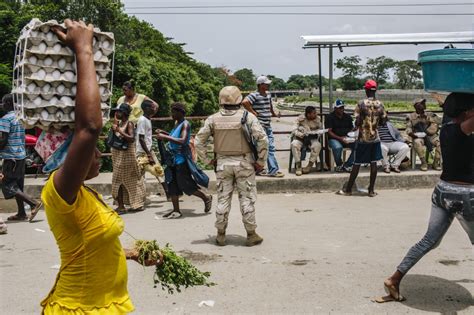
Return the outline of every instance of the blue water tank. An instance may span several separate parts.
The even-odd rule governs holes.
[[[474,49],[440,49],[421,52],[418,56],[418,61],[422,66],[424,86],[426,91],[434,91],[457,92],[474,93]]]

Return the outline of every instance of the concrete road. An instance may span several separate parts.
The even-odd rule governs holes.
[[[160,244],[170,243],[195,263],[202,270],[211,272],[215,287],[198,287],[187,289],[182,294],[169,295],[158,288],[153,288],[151,267],[146,269],[133,262],[128,262],[130,295],[136,307],[136,314],[179,313],[315,313],[399,314],[404,313],[419,314],[424,312],[474,314],[474,261],[473,248],[459,223],[455,221],[439,248],[429,254],[414,267],[402,285],[402,292],[407,298],[406,302],[380,304],[372,303],[370,298],[384,294],[382,281],[393,272],[408,248],[421,238],[426,229],[430,207],[430,190],[392,191],[384,190],[376,198],[360,197],[343,197],[328,193],[312,194],[271,194],[259,196],[257,218],[259,226],[258,231],[266,239],[261,246],[245,248],[245,236],[235,195],[228,233],[228,245],[220,248],[214,245],[214,213],[205,216],[202,211],[202,205],[196,198],[186,197],[181,204],[185,218],[165,221],[159,217],[171,207],[157,198],[145,212],[123,215],[127,232],[141,239],[157,239]],[[0,235],[0,314],[40,314],[39,304],[52,287],[60,263],[55,242],[41,210],[37,222],[9,224],[8,235]],[[215,300],[214,307],[197,307],[202,300]],[[125,233],[120,237],[124,246],[132,244],[133,239]]]

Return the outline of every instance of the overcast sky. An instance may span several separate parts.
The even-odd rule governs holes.
[[[126,12],[251,12],[373,12],[372,16],[303,16],[215,15],[148,15],[136,14],[137,17],[151,23],[167,37],[173,37],[175,42],[186,43],[185,50],[194,53],[194,58],[213,66],[225,66],[233,71],[246,67],[252,69],[256,75],[271,74],[287,79],[291,74],[314,74],[317,70],[317,50],[309,49],[303,51],[301,35],[370,34],[424,32],[465,31],[474,30],[474,0],[388,0],[384,1],[366,0],[332,0],[314,1],[268,0],[198,1],[124,0]],[[340,58],[346,55],[360,55],[363,59],[385,55],[398,60],[417,59],[418,52],[431,49],[443,48],[443,45],[424,45],[422,46],[395,46],[347,48],[342,53],[334,49],[334,59]],[[347,7],[325,8],[276,8],[271,5],[295,5],[297,4],[428,4],[420,7]],[[187,5],[266,5],[266,8],[206,9],[131,9],[136,7],[165,6],[185,6]],[[377,16],[377,13],[450,13],[457,12],[470,13],[470,16]],[[433,6],[432,3],[470,3],[463,6]],[[327,75],[327,50],[323,54],[323,75]]]

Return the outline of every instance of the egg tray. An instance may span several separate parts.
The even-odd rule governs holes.
[[[76,62],[74,52],[59,40],[56,34],[50,30],[52,26],[59,26],[65,28],[64,24],[59,24],[55,19],[44,23],[37,19],[32,19],[22,30],[16,45],[13,72],[13,86],[12,91],[14,95],[15,109],[17,116],[26,128],[38,127],[45,130],[52,128],[59,129],[67,126],[73,128],[75,116],[74,112],[76,92]],[[108,121],[110,112],[112,89],[115,42],[113,33],[101,32],[99,28],[94,28],[93,49],[95,67],[101,102],[102,117],[104,122]]]

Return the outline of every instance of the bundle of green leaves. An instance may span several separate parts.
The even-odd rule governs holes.
[[[162,290],[167,290],[169,294],[173,294],[176,291],[181,293],[182,287],[186,288],[194,286],[212,286],[216,284],[208,281],[210,274],[209,272],[203,272],[199,270],[187,260],[176,253],[168,243],[164,248],[160,248],[155,239],[152,241],[138,240],[135,243],[135,248],[138,252],[138,261],[141,263],[148,259],[158,259],[160,256],[160,251],[163,258],[162,263],[157,264],[154,276],[155,287],[161,285]]]

